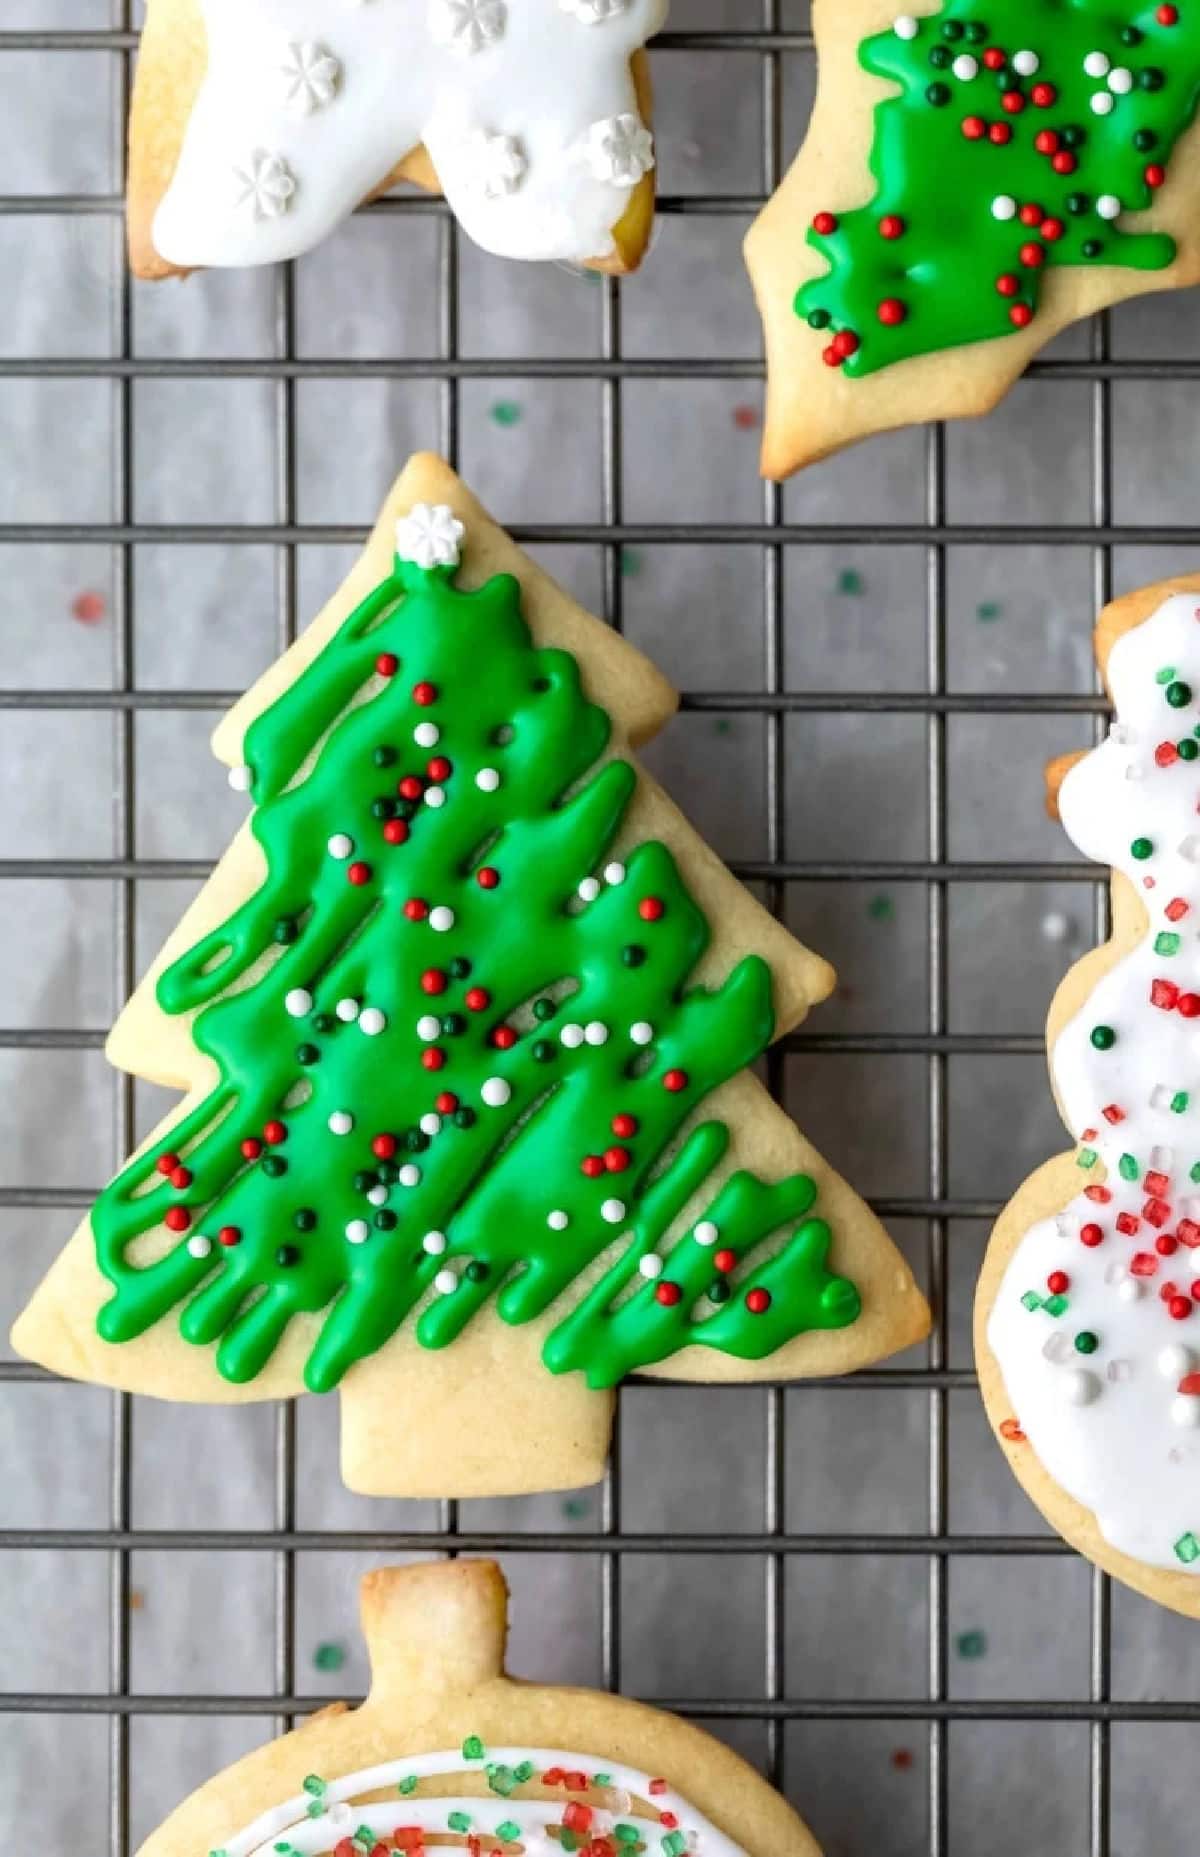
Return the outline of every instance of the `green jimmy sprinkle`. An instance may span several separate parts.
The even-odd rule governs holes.
[[[397,1792],[404,1797],[414,1793],[418,1783],[417,1775],[407,1775],[398,1782]]]
[[[485,1749],[483,1741],[477,1735],[471,1734],[464,1739],[461,1750],[464,1759],[471,1761],[481,1761],[485,1755]]]

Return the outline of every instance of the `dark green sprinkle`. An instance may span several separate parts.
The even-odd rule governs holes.
[[[1074,1345],[1078,1352],[1085,1355],[1089,1355],[1095,1352],[1100,1344],[1097,1335],[1091,1331],[1084,1330],[1079,1332],[1075,1337]]]
[[[422,1153],[429,1147],[429,1137],[417,1126],[406,1131],[404,1138],[404,1145],[407,1152],[414,1153]],[[398,1168],[394,1177],[398,1177]]]
[[[1143,33],[1137,26],[1127,25],[1121,29],[1121,41],[1125,46],[1133,47],[1142,43]]]
[[[828,327],[832,319],[829,311],[822,308],[816,308],[808,313],[807,321],[809,326],[815,330],[822,330]]]
[[[977,44],[985,42],[989,35],[988,28],[985,22],[979,21],[967,22],[966,29],[966,34],[968,42]]]
[[[1089,196],[1081,192],[1073,192],[1067,196],[1066,204],[1068,212],[1074,216],[1080,216],[1089,210],[1090,203]]]
[[[468,1107],[460,1107],[454,1114],[453,1120],[458,1128],[468,1129],[475,1125],[476,1113]]]
[[[262,1160],[262,1171],[270,1178],[278,1178],[283,1176],[287,1171],[288,1164],[283,1157],[275,1154],[268,1154]]]
[[[396,816],[407,822],[412,820],[415,816],[418,808],[416,802],[406,799],[399,799],[396,804]]]
[[[466,1030],[467,1020],[461,1015],[454,1013],[448,1013],[441,1019],[441,1032],[448,1037],[461,1036]]]
[[[533,1010],[534,1017],[537,1021],[545,1023],[555,1017],[558,1009],[556,1003],[550,998],[540,998],[534,1003]]]
[[[310,1208],[300,1208],[293,1214],[293,1223],[296,1229],[303,1231],[312,1231],[318,1223],[316,1211]]]
[[[398,1784],[397,1790],[403,1796],[409,1796],[414,1792],[418,1784],[418,1779],[416,1775],[407,1775]]]
[[[639,944],[626,944],[621,951],[621,959],[624,966],[631,967],[637,967],[644,963],[646,956],[646,948]]]
[[[449,964],[449,973],[453,978],[460,979],[468,977],[471,971],[471,962],[466,957],[458,956],[452,959]]]
[[[1144,861],[1152,856],[1154,848],[1152,840],[1146,837],[1137,837],[1131,844],[1130,848],[1131,854],[1135,860]]]
[[[296,1048],[297,1061],[303,1066],[310,1066],[319,1062],[321,1054],[319,1049],[315,1044],[305,1043]]]
[[[1192,691],[1189,685],[1184,682],[1177,680],[1168,685],[1165,693],[1166,699],[1171,706],[1177,708],[1185,707],[1192,701]]]
[[[1060,130],[1060,139],[1067,148],[1075,149],[1082,145],[1086,139],[1086,133],[1080,126],[1070,125]]]
[[[373,1216],[373,1224],[378,1230],[389,1231],[394,1230],[397,1224],[397,1215],[389,1209],[378,1209]]]
[[[1177,751],[1181,759],[1189,762],[1196,759],[1200,752],[1200,746],[1194,738],[1186,738],[1177,745]]]
[[[938,45],[932,48],[928,55],[929,64],[934,68],[941,70],[946,68],[950,65],[952,56],[946,47]]]
[[[957,41],[963,38],[965,29],[962,23],[954,20],[948,20],[943,23],[941,29],[943,38],[949,41]]]
[[[397,807],[397,802],[392,796],[378,796],[371,804],[371,811],[373,818],[387,820],[394,818]]]
[[[397,751],[393,746],[384,744],[376,747],[373,753],[373,763],[380,768],[394,765],[397,759]]]
[[[1095,239],[1089,239],[1084,241],[1081,247],[1082,254],[1088,259],[1100,257],[1104,249],[1102,241]]]
[[[1165,75],[1161,68],[1151,66],[1144,68],[1137,73],[1137,82],[1139,87],[1147,91],[1156,91],[1162,88],[1166,82]]]
[[[331,1032],[336,1028],[337,1022],[335,1016],[327,1012],[322,1012],[315,1015],[312,1022],[314,1028],[318,1033],[327,1034]]]
[[[1147,152],[1157,144],[1157,135],[1151,129],[1139,129],[1133,137],[1133,145],[1140,152]]]
[[[464,1759],[477,1761],[484,1759],[485,1749],[482,1740],[476,1735],[469,1735],[463,1740],[461,1750]]]
[[[378,1174],[371,1170],[362,1170],[354,1174],[352,1183],[355,1191],[361,1194],[369,1192],[372,1188],[380,1183]]]
[[[551,1060],[555,1057],[555,1047],[552,1041],[541,1039],[534,1042],[531,1048],[533,1058],[540,1064]]]
[[[507,1843],[516,1842],[520,1836],[520,1827],[513,1820],[504,1820],[496,1828],[496,1836]]]
[[[393,1160],[383,1160],[378,1165],[378,1173],[380,1181],[385,1185],[395,1184],[399,1176],[399,1167]]]
[[[1116,1033],[1112,1027],[1104,1024],[1098,1024],[1091,1031],[1090,1040],[1094,1048],[1100,1051],[1108,1051],[1116,1044]]]
[[[486,1281],[490,1274],[490,1270],[487,1263],[479,1259],[473,1259],[467,1264],[464,1274],[471,1282],[478,1283]]]
[[[522,1761],[513,1770],[514,1777],[519,1784],[527,1783],[534,1775],[534,1765],[528,1761]]]
[[[469,1815],[456,1811],[449,1814],[447,1822],[450,1829],[463,1834],[469,1830],[471,1822]]]
[[[942,107],[949,103],[951,95],[950,88],[945,84],[938,81],[929,85],[925,93],[926,99],[933,107]]]
[[[717,1278],[710,1286],[707,1292],[708,1299],[714,1303],[721,1304],[729,1300],[731,1293],[731,1287],[724,1278]]]
[[[294,919],[285,917],[278,920],[273,927],[273,938],[276,943],[282,945],[289,945],[295,941],[299,933],[298,926]]]
[[[987,1646],[986,1634],[982,1630],[976,1629],[957,1635],[955,1641],[956,1652],[962,1659],[973,1660],[986,1656]]]
[[[281,1267],[292,1267],[299,1261],[301,1254],[299,1247],[289,1244],[285,1244],[278,1247],[275,1254],[275,1262]]]

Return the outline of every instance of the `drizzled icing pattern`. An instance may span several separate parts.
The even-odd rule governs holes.
[[[1088,856],[1121,872],[1139,893],[1150,922],[1138,945],[1103,976],[1053,1046],[1052,1068],[1064,1118],[1079,1143],[1080,1192],[1061,1214],[1035,1224],[1013,1252],[986,1329],[1020,1428],[1054,1480],[1091,1512],[1109,1544],[1150,1566],[1200,1571],[1200,1025],[1200,789],[1200,599],[1180,593],[1115,643],[1107,668],[1117,716],[1106,741],[1070,770],[1060,791],[1060,814],[1071,839]]]
[[[153,243],[164,259],[181,266],[230,266],[291,259],[318,243],[420,143],[427,147],[450,203],[465,228],[482,247],[511,258],[577,260],[607,257],[633,189],[655,165],[651,137],[639,118],[630,60],[664,21],[668,0],[411,0],[377,0],[355,7],[342,0],[199,0],[207,38],[208,70],[190,118],[176,172],[154,218]]]
[[[305,1790],[267,1811],[209,1855],[218,1857],[372,1857],[395,1850],[420,1851],[424,1835],[439,1834],[439,1842],[497,1849],[530,1857],[557,1857],[565,1850],[586,1848],[636,1857],[744,1857],[741,1847],[710,1823],[662,1779],[585,1754],[546,1749],[503,1748],[488,1750],[472,1735],[459,1751],[412,1755],[329,1781],[315,1774],[304,1780]],[[434,1779],[452,1784],[468,1771],[484,1772],[492,1796],[417,1796],[417,1786]],[[563,1801],[529,1800],[519,1796],[531,1784],[565,1791]],[[354,1803],[380,1791],[390,1795],[384,1800]]]

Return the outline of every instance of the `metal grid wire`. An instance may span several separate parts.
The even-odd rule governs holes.
[[[479,378],[578,379],[602,384],[602,522],[515,526],[520,541],[597,543],[604,553],[604,617],[622,625],[621,548],[627,544],[710,542],[755,544],[763,553],[766,690],[685,696],[685,708],[761,715],[766,730],[767,858],[733,866],[743,879],[761,882],[777,914],[789,879],[905,883],[924,890],[928,931],[928,1021],[923,1033],[792,1036],[770,1054],[769,1084],[780,1095],[785,1051],[833,1050],[923,1057],[928,1091],[928,1172],[923,1195],[875,1200],[881,1215],[926,1223],[930,1299],[941,1313],[924,1369],[884,1368],[854,1376],[854,1386],[923,1392],[928,1406],[927,1525],[923,1533],[796,1534],[784,1525],[785,1413],[782,1386],[766,1386],[766,1516],[761,1530],[725,1536],[624,1531],[620,1461],[614,1455],[595,1532],[469,1532],[446,1501],[433,1531],[302,1532],[296,1525],[296,1408],[283,1403],[276,1413],[274,1527],[268,1532],[133,1529],[130,1397],[115,1394],[108,1527],[0,1530],[0,1549],[97,1549],[109,1554],[109,1693],[0,1693],[0,1711],[104,1715],[110,1723],[109,1857],[130,1857],[130,1719],[145,1714],[265,1716],[282,1728],[321,1700],[298,1692],[295,1664],[295,1555],[301,1550],[564,1553],[599,1557],[604,1682],[620,1686],[620,1556],[632,1552],[759,1555],[766,1570],[766,1654],[759,1697],[687,1696],[666,1703],[696,1717],[764,1722],[769,1773],[779,1778],[785,1724],[801,1720],[892,1720],[923,1724],[928,1737],[928,1857],[950,1853],[946,1738],[952,1722],[1054,1720],[1090,1724],[1089,1857],[1109,1857],[1110,1724],[1196,1720],[1194,1704],[1110,1699],[1111,1622],[1108,1578],[1093,1573],[1087,1699],[978,1701],[948,1695],[948,1584],[951,1556],[1057,1556],[1069,1552],[1057,1537],[948,1534],[947,1395],[976,1385],[974,1373],[948,1368],[945,1304],[948,1221],[993,1218],[997,1203],[948,1195],[947,1061],[952,1054],[1041,1054],[1041,1039],[1008,1034],[952,1034],[947,1027],[947,911],[954,883],[1096,881],[1088,865],[949,860],[947,853],[946,726],[953,713],[1102,715],[1101,696],[953,694],[946,689],[946,547],[952,542],[1017,548],[1045,542],[1089,547],[1096,605],[1109,598],[1113,546],[1191,541],[1186,530],[1113,526],[1110,389],[1113,378],[1198,377],[1200,364],[1110,360],[1105,319],[1094,322],[1087,359],[1036,364],[1034,375],[1090,382],[1092,467],[1089,523],[1000,527],[947,523],[944,434],[936,427],[926,437],[923,522],[786,525],[780,489],[765,487],[760,522],[629,524],[622,504],[622,387],[637,380],[759,379],[759,363],[713,359],[630,360],[622,355],[620,286],[602,282],[602,353],[585,359],[467,359],[458,352],[458,229],[442,203],[407,197],[375,203],[370,213],[437,217],[439,341],[436,357],[363,362],[296,358],[293,269],[280,266],[275,282],[273,358],[248,360],[141,359],[133,351],[130,284],[122,282],[119,352],[105,359],[0,359],[0,377],[108,379],[119,396],[115,521],[0,526],[0,542],[101,542],[117,553],[114,688],[0,692],[0,710],[111,711],[117,746],[115,857],[0,860],[0,879],[89,879],[111,884],[116,901],[116,994],[124,999],[135,981],[135,888],[140,878],[203,877],[204,862],[135,856],[134,724],[140,711],[220,708],[236,692],[135,689],[133,673],[134,551],[139,542],[259,542],[275,546],[279,648],[297,632],[297,544],[357,541],[357,527],[297,523],[295,385],[306,378],[432,379],[440,384],[440,447],[457,462],[461,382]],[[783,548],[831,541],[924,550],[926,687],[916,694],[807,694],[783,689]],[[783,730],[789,713],[916,714],[924,719],[928,788],[925,857],[905,863],[863,859],[797,864],[784,858]],[[263,1696],[130,1693],[130,1554],[136,1550],[224,1550],[268,1549],[274,1558],[274,1692]],[[275,520],[251,525],[155,525],[133,522],[132,383],[154,377],[267,379],[275,384]],[[789,1557],[823,1553],[911,1556],[928,1564],[927,1682],[924,1697],[794,1700],[783,1694],[784,1580]],[[783,173],[782,84],[784,54],[811,51],[811,34],[782,28],[782,0],[755,0],[759,22],[735,31],[669,30],[655,46],[660,59],[680,51],[759,54],[763,107],[761,198],[771,193]],[[0,30],[0,52],[90,50],[112,52],[122,72],[112,123],[114,171],[120,173],[135,34],[128,0],[120,30]],[[0,197],[0,214],[105,215],[119,247],[121,196]],[[87,1051],[103,1041],[88,1030],[0,1031],[0,1049]],[[660,198],[662,215],[750,215],[761,197],[691,195]],[[87,1207],[88,1193],[20,1186],[0,1191],[0,1209]],[[120,1080],[117,1136],[122,1154],[134,1145],[134,1084]],[[0,1364],[0,1380],[34,1382],[52,1377],[22,1363]],[[1104,899],[1097,890],[1096,929],[1104,933]]]

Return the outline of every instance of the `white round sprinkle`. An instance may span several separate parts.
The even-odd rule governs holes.
[[[664,1267],[662,1258],[655,1253],[648,1253],[640,1259],[638,1268],[641,1275],[650,1279],[654,1279],[661,1275]]]
[[[919,29],[917,20],[911,15],[902,14],[895,19],[894,30],[897,36],[903,40],[910,41],[916,37]]]
[[[413,1163],[406,1163],[400,1168],[398,1177],[400,1186],[407,1188],[413,1188],[419,1184],[422,1176],[420,1167]]]
[[[422,1132],[428,1136],[433,1137],[441,1131],[442,1123],[440,1115],[434,1112],[428,1112],[420,1117],[419,1126]]]
[[[1031,76],[1036,73],[1040,66],[1040,60],[1035,51],[1023,49],[1015,53],[1011,61],[1013,69],[1021,76]]]
[[[345,1235],[348,1241],[353,1244],[362,1244],[370,1237],[370,1226],[365,1220],[357,1219],[349,1222],[345,1229]]]
[[[1110,69],[1110,60],[1104,52],[1099,50],[1093,50],[1086,55],[1083,64],[1083,69],[1086,75],[1093,78],[1104,77]]]
[[[1096,212],[1103,218],[1109,220],[1115,219],[1122,210],[1119,198],[1111,194],[1105,194],[1098,197],[1096,204]]]
[[[253,781],[253,771],[251,767],[243,764],[230,769],[228,773],[228,784],[236,792],[249,792]]]
[[[1133,73],[1127,68],[1118,66],[1113,68],[1108,74],[1107,81],[1109,88],[1118,95],[1128,94],[1133,88]]]
[[[386,1205],[388,1197],[388,1188],[381,1183],[369,1189],[367,1196],[369,1203],[377,1207]]]
[[[352,1132],[354,1125],[354,1117],[346,1111],[334,1111],[328,1119],[328,1126],[331,1132],[339,1136],[345,1136]]]
[[[420,747],[425,748],[433,747],[439,742],[441,731],[437,724],[431,721],[423,721],[414,728],[413,735],[414,742]]]
[[[1118,1285],[1117,1292],[1119,1299],[1128,1304],[1139,1301],[1143,1294],[1143,1287],[1139,1279],[1127,1275]]]
[[[1114,97],[1107,91],[1094,92],[1090,98],[1090,108],[1096,115],[1105,116],[1112,112],[1114,105]]]
[[[385,1028],[387,1023],[385,1014],[379,1008],[369,1007],[360,1012],[358,1021],[361,1031],[368,1036],[378,1036]]]
[[[350,857],[354,849],[354,843],[350,836],[344,833],[338,833],[331,836],[327,845],[328,852],[335,859],[344,860]]]
[[[1007,222],[1015,217],[1017,210],[1017,203],[1014,197],[1003,193],[993,199],[991,209],[993,217],[998,221]]]
[[[616,1198],[608,1198],[601,1204],[601,1215],[605,1222],[612,1224],[618,1223],[624,1219],[626,1212],[626,1207],[624,1202]]]
[[[359,1017],[360,1005],[356,999],[347,997],[339,1001],[335,1009],[337,1018],[344,1023],[352,1023]]]
[[[550,1229],[557,1231],[565,1230],[569,1224],[569,1214],[564,1210],[558,1209],[550,1212],[547,1216],[547,1224]]]
[[[588,877],[581,881],[577,887],[577,893],[582,900],[589,903],[595,900],[600,894],[600,883],[593,877]]]
[[[434,1280],[434,1288],[440,1295],[449,1295],[454,1293],[458,1286],[458,1276],[454,1270],[448,1267],[440,1270],[436,1273]]]
[[[585,1037],[584,1028],[578,1024],[571,1021],[562,1026],[559,1033],[560,1041],[565,1048],[576,1049],[582,1045]]]
[[[585,1032],[586,1041],[589,1046],[601,1047],[608,1041],[609,1033],[608,1027],[599,1021],[590,1021],[586,1027]]]
[[[1098,1376],[1084,1369],[1073,1369],[1064,1374],[1062,1383],[1065,1397],[1070,1404],[1080,1406],[1093,1402],[1099,1395],[1102,1390],[1102,1384]]]
[[[447,796],[444,788],[438,785],[432,785],[426,789],[423,797],[425,805],[435,810],[439,809],[445,804]]]
[[[1191,1352],[1184,1344],[1172,1343],[1161,1348],[1156,1357],[1156,1365],[1160,1374],[1164,1377],[1176,1381],[1193,1368],[1193,1357]]]
[[[717,1243],[719,1232],[717,1225],[710,1220],[699,1221],[694,1229],[694,1237],[697,1243],[707,1247]]]
[[[952,68],[953,75],[961,81],[970,81],[977,76],[979,68],[977,60],[969,54],[959,54],[953,61]]]
[[[630,1028],[630,1038],[636,1045],[643,1046],[649,1045],[652,1041],[654,1036],[654,1029],[648,1021],[637,1021]]]
[[[1187,1394],[1180,1394],[1172,1402],[1170,1409],[1170,1417],[1173,1424],[1180,1427],[1194,1427],[1200,1424],[1200,1397]]]
[[[490,767],[486,767],[479,770],[475,777],[475,783],[480,790],[489,793],[497,790],[501,783],[501,777],[497,769]]]
[[[445,1234],[438,1230],[432,1230],[425,1235],[422,1241],[422,1249],[431,1256],[441,1255],[446,1251],[447,1241]]]
[[[313,1000],[311,993],[303,988],[294,988],[287,993],[284,1003],[286,1012],[294,1018],[300,1018],[305,1016],[312,1010]]]
[[[481,1099],[488,1107],[503,1107],[510,1101],[512,1093],[511,1087],[505,1079],[492,1077],[485,1080],[481,1088]]]
[[[419,1038],[426,1042],[431,1042],[437,1039],[441,1030],[440,1020],[434,1014],[425,1014],[418,1019],[416,1029]]]
[[[447,932],[453,928],[455,920],[454,911],[446,905],[438,905],[431,910],[429,918],[430,926],[434,931],[442,933]]]
[[[611,885],[616,886],[624,882],[627,873],[625,865],[618,861],[612,861],[605,867],[603,875],[606,882]]]
[[[205,1258],[211,1254],[213,1247],[212,1240],[205,1235],[197,1233],[189,1237],[187,1241],[187,1250],[192,1257],[199,1259]]]

